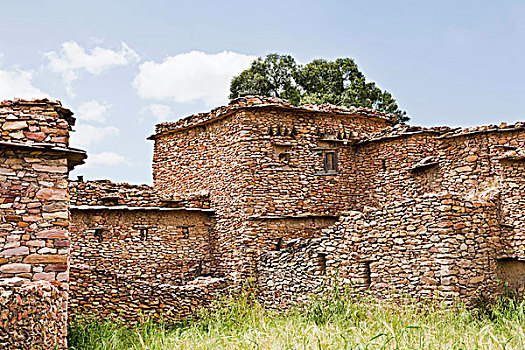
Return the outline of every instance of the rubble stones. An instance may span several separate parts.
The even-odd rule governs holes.
[[[0,285],[0,303],[1,307],[0,320],[0,348],[8,350],[15,349],[67,349],[66,339],[67,323],[66,314],[63,309],[63,293],[47,281],[31,282],[13,282],[8,285]]]

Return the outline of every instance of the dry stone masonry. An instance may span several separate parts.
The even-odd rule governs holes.
[[[117,184],[106,180],[98,181],[85,181],[81,178],[70,183],[71,203],[71,250],[70,313],[87,314],[107,318],[123,318],[129,322],[136,322],[148,317],[163,317],[173,319],[190,316],[197,307],[206,305],[224,287],[224,279],[212,277],[215,271],[214,250],[213,211],[210,207],[206,192],[182,194],[161,197],[148,185]]]
[[[0,347],[8,349],[59,348],[66,348],[66,314],[69,284],[69,215],[68,172],[75,166],[82,163],[85,156],[84,152],[68,147],[69,133],[75,121],[70,111],[62,107],[60,103],[46,100],[15,100],[0,102],[0,128],[2,137],[0,143],[0,180],[1,184],[0,203],[0,300]]]
[[[68,133],[75,120],[59,103],[45,100],[3,102],[0,111],[2,157],[0,167],[2,220],[0,227],[0,269],[2,297],[8,301],[0,317],[0,340],[7,344],[21,344],[25,336],[46,347],[51,338],[64,347],[65,306],[69,304],[68,315],[89,314],[105,319],[123,318],[132,323],[149,317],[175,320],[192,315],[196,309],[252,280],[256,284],[258,297],[268,307],[286,307],[319,292],[333,277],[358,293],[370,292],[381,298],[394,298],[399,293],[419,299],[437,298],[450,303],[460,300],[470,305],[480,298],[492,297],[508,289],[521,293],[525,291],[525,176],[525,123],[493,125],[466,129],[445,127],[426,128],[397,123],[393,116],[362,108],[344,108],[328,105],[296,107],[280,99],[248,95],[231,101],[229,105],[172,122],[159,124],[150,139],[154,141],[153,186],[122,184],[106,181],[67,180],[68,171],[84,160],[84,152],[68,148]],[[50,328],[50,336],[12,331],[13,327],[27,327],[13,318],[24,305],[42,305],[25,313],[43,329]]]

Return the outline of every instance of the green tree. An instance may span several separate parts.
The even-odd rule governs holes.
[[[241,95],[252,94],[256,94],[266,96],[277,97],[289,100],[291,103],[296,104],[300,103],[300,93],[297,85],[295,81],[299,72],[299,68],[292,56],[286,55],[268,54],[265,59],[259,58],[252,62],[251,67],[243,72],[232,80],[230,88],[230,98],[235,98]]]
[[[232,80],[230,88],[230,98],[234,98],[248,94],[256,94],[281,98],[289,100],[292,104],[297,105],[309,103],[316,104],[328,103],[348,107],[352,106],[372,108],[395,115],[401,122],[409,119],[405,112],[400,109],[392,95],[387,91],[383,91],[376,86],[374,82],[368,82],[353,60],[349,58],[340,58],[333,61],[318,59],[304,65],[297,64],[292,56],[287,55],[269,54],[264,59],[259,58],[254,61],[251,66]]]

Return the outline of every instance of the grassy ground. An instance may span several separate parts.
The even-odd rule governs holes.
[[[352,349],[356,350],[393,349],[525,349],[525,303],[506,298],[488,307],[469,310],[462,307],[447,308],[433,303],[426,304],[381,302],[372,298],[353,299],[341,293],[334,293],[283,313],[268,311],[246,296],[221,301],[213,311],[201,312],[198,320],[170,327],[148,323],[131,329],[115,323],[101,323],[84,319],[75,319],[70,326],[69,341],[70,349],[295,349]]]

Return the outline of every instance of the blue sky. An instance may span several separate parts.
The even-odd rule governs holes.
[[[77,115],[78,131],[72,138],[72,145],[86,149],[90,157],[88,163],[74,171],[73,176],[83,173],[88,179],[107,178],[118,182],[151,183],[152,144],[146,138],[160,121],[177,119],[227,102],[227,89],[231,77],[246,68],[253,58],[274,52],[293,55],[299,62],[307,62],[315,58],[353,57],[367,77],[392,93],[401,107],[411,116],[413,124],[466,126],[525,120],[522,103],[525,92],[525,1],[252,1],[22,1],[4,1],[0,26],[0,99],[47,96],[60,100]]]

